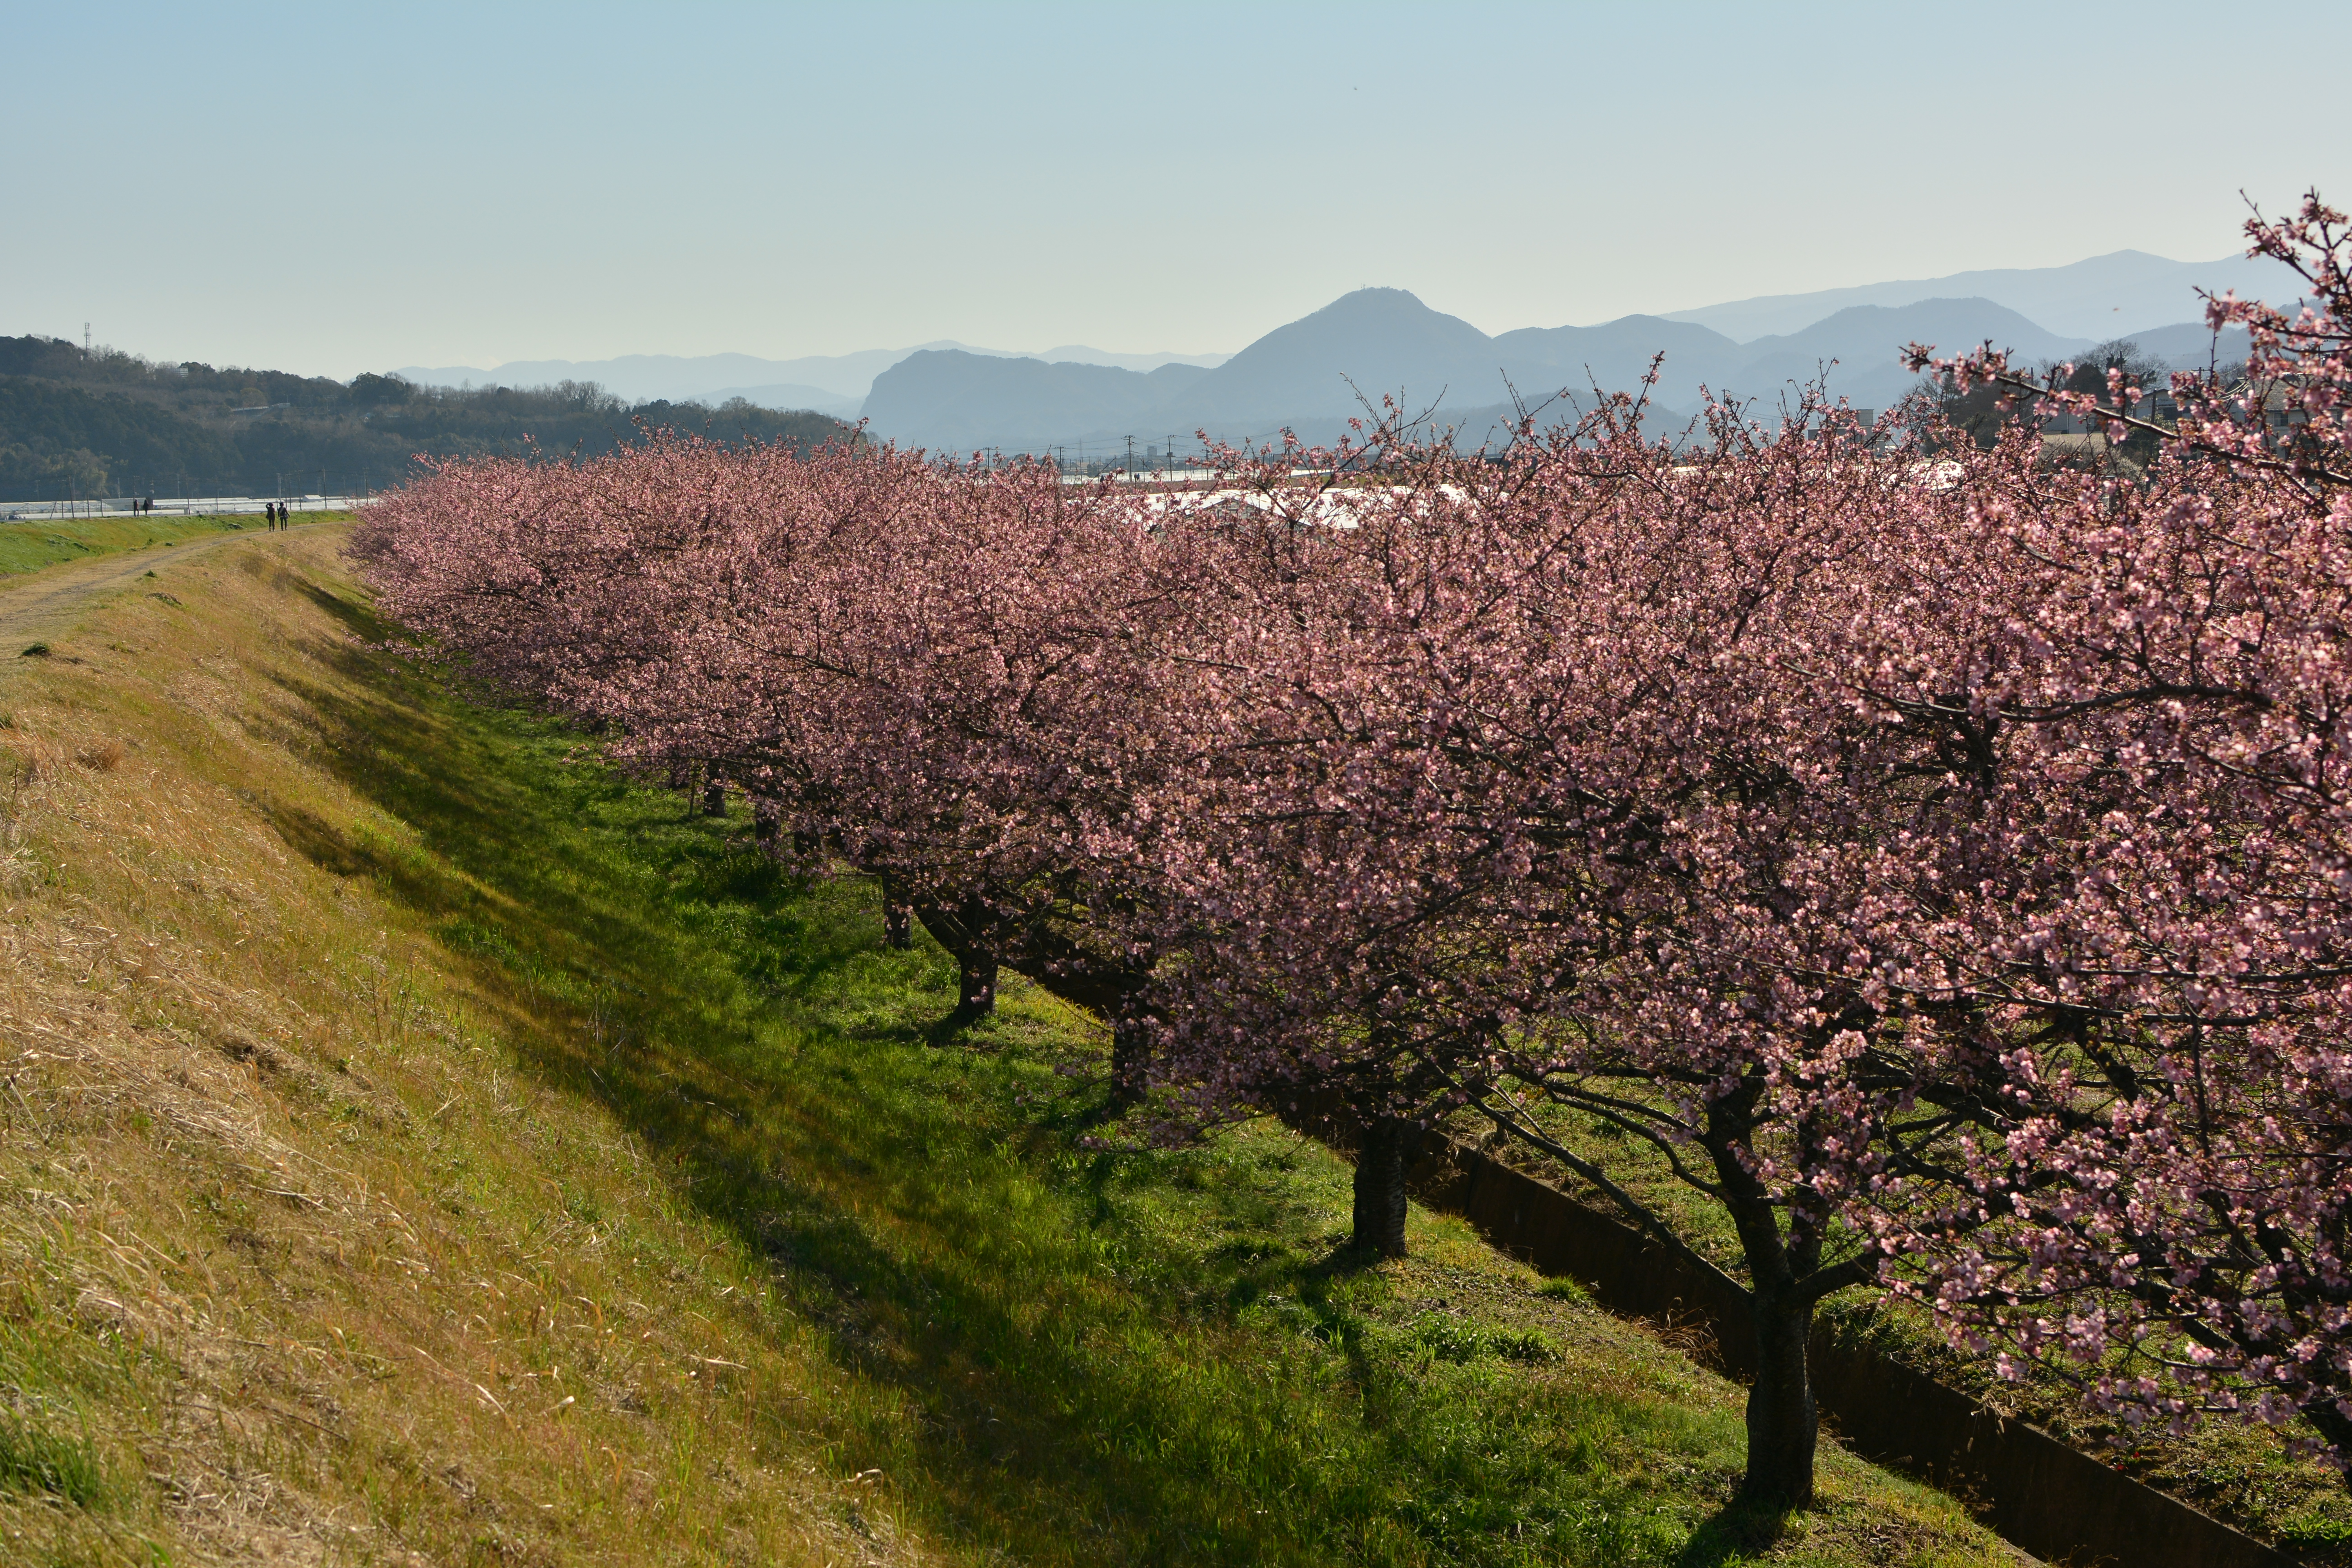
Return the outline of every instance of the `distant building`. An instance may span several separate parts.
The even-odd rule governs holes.
[[[2299,378],[2283,377],[2265,383],[2257,399],[2253,382],[2242,382],[2231,388],[2231,396],[2235,403],[2258,404],[2258,408],[2249,408],[2250,416],[2257,417],[2273,437],[2284,437],[2292,428],[2308,423],[2309,415],[2302,403],[2302,384]]]

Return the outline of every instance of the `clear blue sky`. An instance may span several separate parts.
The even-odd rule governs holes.
[[[1980,267],[2053,265],[2126,247],[2200,260],[2237,249],[2241,191],[2280,209],[2311,184],[2352,203],[2352,144],[2325,86],[2352,52],[2352,5],[1417,5],[1195,6],[911,5],[57,5],[12,0],[1,14],[12,61],[0,168],[0,332],[80,333],[147,353],[349,375],[363,368],[731,350],[781,358],[950,338],[1000,348],[1227,351],[1363,283],[1401,286],[1490,331]],[[2250,95],[2247,83],[2273,68],[2302,83],[2303,122]]]

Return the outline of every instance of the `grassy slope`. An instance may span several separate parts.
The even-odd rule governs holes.
[[[1102,1122],[1098,1026],[1020,985],[982,1032],[936,1040],[953,972],[935,951],[887,953],[865,886],[785,879],[720,824],[615,780],[576,739],[518,715],[470,706],[364,646],[383,634],[335,563],[333,533],[259,540],[165,572],[178,606],[131,595],[58,646],[88,662],[12,661],[0,675],[0,1559],[32,1561],[673,1562],[891,1563],[1974,1563],[2008,1557],[1944,1500],[1832,1452],[1822,1510],[1770,1529],[1723,1511],[1741,1455],[1738,1392],[1662,1344],[1492,1255],[1457,1225],[1415,1213],[1412,1261],[1361,1270],[1340,1257],[1346,1172],[1323,1151],[1262,1125],[1184,1153],[1126,1152]]]
[[[183,516],[159,513],[142,517],[9,522],[0,521],[0,578],[34,572],[49,565],[240,530],[263,531],[265,521],[252,514]],[[301,514],[304,522],[328,520],[338,514]]]

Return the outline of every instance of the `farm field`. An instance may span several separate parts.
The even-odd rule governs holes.
[[[386,636],[340,561],[338,529],[229,543],[93,612],[43,660],[10,658],[0,677],[0,1556],[34,1561],[1955,1563],[2014,1560],[1947,1499],[1826,1450],[1820,1507],[1777,1521],[1728,1508],[1744,1455],[1739,1392],[1666,1345],[1494,1255],[1457,1224],[1413,1212],[1411,1258],[1368,1267],[1346,1255],[1348,1171],[1333,1155],[1260,1121],[1188,1151],[1144,1152],[1108,1114],[1100,1026],[1014,982],[988,1022],[944,1034],[957,969],[934,947],[885,951],[878,900],[861,879],[789,879],[750,847],[750,826],[620,782],[579,735],[463,696],[370,647]]]

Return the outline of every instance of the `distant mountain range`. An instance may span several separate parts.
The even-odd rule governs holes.
[[[556,361],[507,362],[492,368],[404,366],[394,373],[421,385],[532,387],[569,381],[593,382],[626,401],[698,401],[717,405],[737,395],[761,406],[803,408],[855,418],[877,375],[909,355],[925,351],[951,351],[992,358],[1021,358],[1113,367],[1145,374],[1171,363],[1213,366],[1222,363],[1225,355],[1120,354],[1080,345],[1064,345],[1035,354],[974,347],[951,341],[938,341],[906,349],[865,351],[839,356],[809,356],[780,362],[736,353],[700,356],[633,355],[592,362]]]
[[[2239,255],[2202,263],[2179,262],[2137,251],[2125,250],[2056,268],[1975,270],[1923,280],[1894,281],[1806,293],[1760,297],[1674,312],[1666,319],[1701,323],[1739,342],[1795,331],[1852,305],[1902,306],[1930,299],[1981,298],[1996,301],[2056,333],[2106,342],[2134,322],[2189,321],[2199,315],[2198,289],[2219,293],[2233,289],[2249,298],[2278,293],[2295,281],[2276,263]]]
[[[508,363],[490,369],[411,367],[398,373],[422,384],[529,385],[593,380],[625,398],[719,403],[737,395],[763,407],[800,407],[866,421],[876,434],[908,445],[953,449],[1124,451],[1192,448],[1195,430],[1244,445],[1267,440],[1287,427],[1311,442],[1332,440],[1362,405],[1390,395],[1475,438],[1508,417],[1516,403],[1636,388],[1654,355],[1664,354],[1653,400],[1671,416],[1689,415],[1708,394],[1769,404],[1817,377],[1857,407],[1891,407],[1913,384],[1895,359],[1904,343],[1919,340],[1953,353],[1989,340],[2028,362],[2069,358],[2102,341],[2128,336],[2147,354],[2178,365],[2204,362],[2217,348],[2201,321],[2198,287],[2284,300],[2296,280],[2277,264],[2238,257],[2195,264],[2125,250],[2060,268],[2000,269],[1743,300],[1583,327],[1523,328],[1491,336],[1398,289],[1361,289],[1227,355],[1118,354],[1075,344],[1025,355],[940,341],[909,348],[777,361],[740,354]],[[2242,355],[2242,333],[2218,346],[2223,361]]]
[[[1139,452],[1170,444],[1184,452],[1197,429],[1241,446],[1265,442],[1287,427],[1310,442],[1331,440],[1369,403],[1394,395],[1403,410],[1477,438],[1509,417],[1514,394],[1531,405],[1566,392],[1570,405],[1591,403],[1591,394],[1638,388],[1654,355],[1664,353],[1653,399],[1669,417],[1692,413],[1708,395],[1769,403],[1818,377],[1854,405],[1884,409],[1903,398],[1915,379],[1896,361],[1902,345],[1918,340],[1957,352],[1989,340],[2029,363],[2068,358],[2094,346],[2093,339],[2062,337],[1989,299],[1929,299],[1897,307],[1853,305],[1796,331],[1738,342],[1698,323],[1640,315],[1593,327],[1517,330],[1493,337],[1398,289],[1364,289],[1267,334],[1213,369],[1168,365],[1147,376],[1113,368],[978,357],[960,351],[923,351],[879,374],[861,411],[876,433],[908,445],[953,449],[1117,448],[1130,436]],[[2202,325],[2188,322],[2132,333],[2145,352],[2170,359],[2203,359],[2212,345]]]

